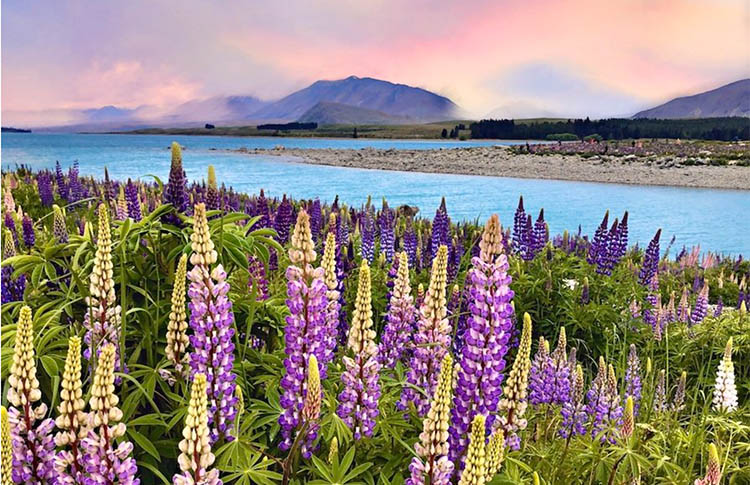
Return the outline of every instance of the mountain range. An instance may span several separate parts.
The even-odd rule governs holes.
[[[709,91],[689,96],[679,97],[653,108],[642,111],[634,115],[634,118],[647,118],[670,119],[724,117],[750,117],[750,79],[743,79]]]
[[[80,110],[52,110],[37,112],[4,112],[3,117],[8,123],[21,128],[32,128],[53,131],[120,131],[150,127],[191,127],[202,126],[206,123],[236,126],[273,122],[301,121],[322,124],[412,124],[457,119],[463,116],[460,108],[448,98],[420,88],[367,77],[352,76],[339,80],[321,80],[275,101],[265,101],[253,96],[219,96],[188,101],[168,111],[147,105],[131,108],[111,106]],[[750,117],[750,79],[744,79],[707,92],[674,99],[664,104],[635,114],[634,118],[693,118],[735,116]],[[507,118],[548,117],[565,117],[528,103],[512,102],[493,112],[488,116]]]

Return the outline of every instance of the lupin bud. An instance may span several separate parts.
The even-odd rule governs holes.
[[[304,209],[299,211],[294,229],[291,238],[291,246],[289,250],[289,256],[291,263],[297,265],[307,272],[313,270],[310,266],[316,260],[316,253],[314,249],[314,244],[310,227],[310,217]]]
[[[505,445],[505,436],[502,429],[497,429],[490,437],[487,447],[487,481],[491,480],[497,474],[501,467],[504,459]]]
[[[485,436],[485,416],[481,414],[477,414],[472,421],[471,433],[469,445],[466,457],[465,467],[462,473],[459,481],[459,485],[484,485],[487,480],[487,466]]]
[[[635,425],[634,410],[634,402],[632,396],[628,396],[626,401],[624,414],[622,428],[622,434],[626,439],[633,435]]]
[[[308,363],[307,388],[302,411],[302,416],[305,421],[310,422],[315,422],[319,419],[320,415],[323,394],[321,386],[319,369],[317,359],[314,355],[310,355]]]
[[[210,446],[210,434],[208,426],[208,414],[207,381],[205,374],[197,373],[193,378],[190,398],[183,431],[183,438],[179,444],[180,453],[178,461],[182,473],[174,476],[173,481],[174,485],[190,485],[207,484],[216,485],[221,483],[218,479],[218,470],[214,469],[209,471],[208,467],[212,465],[215,459]]]
[[[706,469],[706,474],[704,478],[695,480],[695,485],[719,485],[721,478],[721,466],[717,449],[714,443],[710,443],[708,449],[709,457]]]
[[[10,428],[7,409],[3,406],[0,409],[0,473],[2,481],[2,485],[13,485],[14,483],[11,477],[12,469],[13,453],[10,434]]]
[[[202,266],[206,268],[215,263],[218,257],[213,241],[211,240],[206,213],[206,207],[204,203],[195,204],[194,211],[194,230],[191,236],[191,247],[193,252],[190,257],[190,263],[195,266]]]
[[[175,276],[175,281],[171,297],[171,307],[166,337],[167,339],[167,344],[165,352],[167,357],[173,364],[178,373],[182,373],[183,363],[183,359],[186,354],[187,346],[190,342],[186,332],[188,326],[185,302],[186,300],[186,273],[187,255],[183,254],[179,260]]]
[[[330,444],[329,449],[328,459],[328,463],[331,464],[338,460],[338,439],[334,436]]]

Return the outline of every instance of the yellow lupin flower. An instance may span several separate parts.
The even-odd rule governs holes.
[[[311,354],[308,361],[307,376],[306,385],[307,389],[303,405],[302,414],[303,419],[307,422],[314,422],[318,420],[320,416],[323,394],[321,385],[318,360],[315,355]]]
[[[173,166],[177,164],[181,166],[182,164],[182,159],[181,146],[176,142],[172,142],[171,147],[171,162]]]
[[[408,256],[404,251],[398,254],[398,269],[392,292],[392,298],[399,300],[410,297],[411,289],[409,275]]]
[[[212,189],[217,190],[218,186],[217,185],[217,180],[214,166],[209,164],[208,168],[207,183],[208,188]]]
[[[171,306],[166,337],[167,339],[167,344],[165,352],[167,357],[174,365],[178,373],[182,371],[183,361],[189,341],[186,331],[188,326],[187,322],[186,307],[186,291],[187,255],[183,254],[179,260],[175,276],[175,282],[171,297]]]
[[[459,485],[484,485],[487,481],[487,466],[485,436],[485,416],[477,413],[472,422],[469,446],[466,457],[465,467],[462,473],[459,481]]]
[[[486,224],[479,244],[480,250],[480,259],[489,263],[493,261],[495,257],[503,252],[502,239],[502,234],[499,219],[497,214],[493,214],[488,220]]]
[[[12,469],[13,452],[12,447],[10,433],[10,428],[7,410],[3,405],[0,409],[0,453],[1,457],[0,462],[1,469],[0,474],[2,478],[2,485],[15,485],[11,477]]]
[[[110,226],[107,206],[104,204],[100,204],[98,210],[98,222],[97,247],[95,255],[93,269],[90,279],[90,295],[93,300],[88,304],[91,306],[100,304],[106,308],[113,305],[116,300],[113,276],[112,249],[112,243]]]
[[[127,218],[128,211],[127,202],[124,191],[124,186],[120,184],[119,192],[117,200],[117,214],[124,218]]]
[[[363,260],[360,268],[357,292],[356,297],[351,326],[348,334],[348,348],[352,351],[354,355],[362,355],[364,360],[374,356],[377,352],[377,347],[374,340],[377,332],[373,329],[372,311],[371,278],[370,269],[366,260]]]
[[[338,279],[336,273],[336,262],[335,258],[336,246],[335,234],[333,232],[329,232],[326,237],[323,256],[321,262],[321,266],[324,271],[324,280],[329,291],[338,289]]]
[[[57,426],[61,431],[56,434],[55,439],[57,446],[63,447],[78,440],[83,434],[82,428],[85,424],[86,415],[84,411],[85,403],[83,396],[81,377],[82,368],[81,359],[81,338],[73,335],[69,340],[68,348],[60,391],[60,403],[58,407],[58,415],[55,422]]]
[[[429,286],[424,297],[424,301],[420,309],[421,317],[435,322],[439,322],[439,329],[440,333],[446,333],[450,331],[448,322],[446,318],[447,313],[446,302],[447,272],[447,246],[441,245],[433,262]]]
[[[415,451],[422,458],[446,456],[448,452],[449,427],[451,415],[451,405],[453,398],[453,360],[450,354],[446,354],[442,361],[437,386],[429,411],[423,420],[423,430],[419,437],[420,441],[415,444]]]
[[[194,376],[191,388],[191,392],[183,432],[183,438],[179,444],[180,454],[178,458],[178,463],[182,472],[187,472],[199,480],[204,478],[208,467],[212,465],[215,459],[211,451],[208,423],[208,415],[207,382],[205,374],[199,373]]]
[[[119,422],[122,418],[122,412],[117,406],[120,400],[115,393],[114,377],[115,357],[115,346],[107,343],[102,349],[98,359],[91,390],[89,421],[91,427],[107,426],[117,423],[112,430],[114,438],[124,435],[125,425]]]
[[[487,447],[487,481],[491,480],[497,473],[500,469],[504,459],[505,445],[505,436],[502,429],[497,429],[490,437]]]
[[[743,316],[747,314],[747,308],[746,303],[747,302],[743,301],[740,306],[739,312],[741,316]]]
[[[628,396],[626,401],[623,418],[622,430],[622,434],[626,439],[633,435],[635,425],[634,410],[634,404],[632,396]]]
[[[290,261],[294,264],[300,266],[304,271],[308,272],[310,268],[307,268],[314,263],[316,259],[316,255],[315,248],[310,227],[310,217],[303,208],[298,214],[295,226],[292,233],[291,240],[291,245],[288,253]]]
[[[218,256],[213,241],[211,240],[206,213],[206,208],[205,203],[197,203],[194,209],[194,230],[191,236],[191,247],[193,252],[190,257],[190,263],[195,266],[202,266],[208,271],[209,266],[216,263]]]
[[[14,241],[12,233],[9,229],[5,229],[4,232],[3,251],[2,256],[3,254],[3,259],[7,259],[16,255],[16,250]]]
[[[524,312],[523,323],[523,327],[518,352],[510,372],[506,380],[498,410],[502,414],[501,421],[504,425],[513,425],[514,421],[521,418],[525,412],[527,405],[527,397],[528,377],[531,365],[530,357],[532,334],[532,323],[530,315]]]
[[[338,448],[339,450],[338,442],[337,438],[334,436],[329,446],[328,463],[333,465],[334,461],[338,460]]]
[[[719,485],[721,478],[721,465],[718,452],[715,443],[710,443],[708,447],[709,457],[706,469],[706,474],[704,478],[695,480],[695,485]]]
[[[42,397],[39,388],[39,382],[36,376],[36,370],[32,314],[31,307],[23,306],[20,311],[16,332],[13,358],[8,379],[9,386],[7,393],[8,401],[17,408],[36,402]]]

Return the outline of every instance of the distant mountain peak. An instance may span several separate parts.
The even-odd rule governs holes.
[[[692,118],[729,117],[750,117],[750,79],[742,79],[712,90],[693,95],[680,97],[674,99],[656,107],[639,112],[632,117],[636,118],[646,118],[669,119]]]

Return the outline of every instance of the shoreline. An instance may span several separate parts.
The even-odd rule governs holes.
[[[311,149],[285,148],[263,149],[259,148],[231,150],[236,153],[285,157],[299,163],[379,170],[534,179],[659,186],[740,190],[750,190],[750,167],[736,166],[683,165],[678,161],[642,160],[613,156],[598,156],[586,158],[579,155],[547,154],[514,154],[507,146],[490,146],[428,150],[366,149]]]

